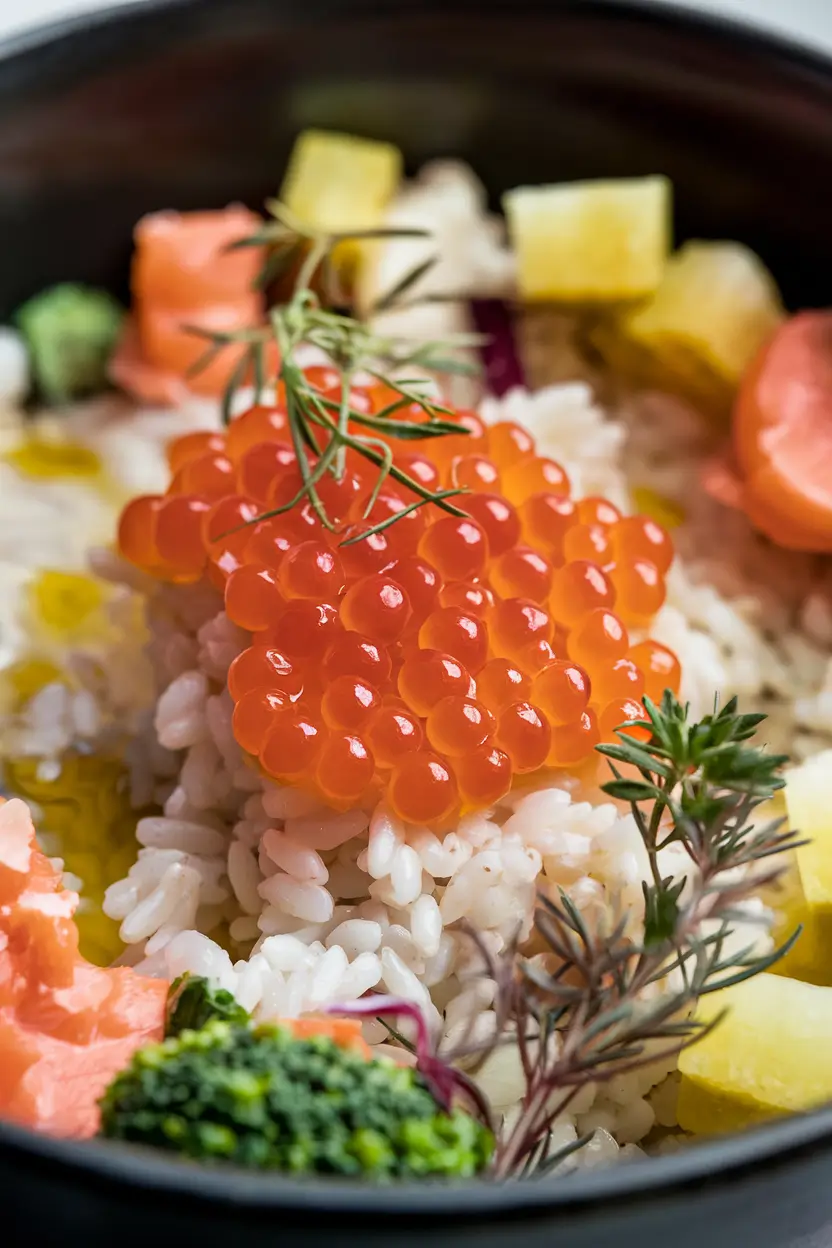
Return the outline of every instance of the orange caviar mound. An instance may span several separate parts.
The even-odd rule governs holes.
[[[501,800],[517,778],[545,768],[577,768],[628,719],[638,721],[628,732],[645,735],[644,695],[657,701],[666,687],[678,693],[682,672],[672,650],[644,637],[663,600],[673,547],[668,533],[649,517],[624,515],[603,497],[572,498],[568,474],[556,461],[537,455],[531,434],[509,421],[486,427],[473,412],[457,413],[467,433],[428,439],[416,446],[389,438],[395,471],[377,492],[378,470],[351,448],[341,477],[325,471],[316,485],[323,512],[305,494],[281,392],[274,406],[256,406],[234,419],[225,433],[189,433],[169,446],[172,482],[165,496],[136,498],[124,510],[118,532],[122,556],[162,581],[206,581],[222,592],[228,618],[252,636],[228,670],[235,738],[267,775],[306,787],[336,808],[383,798],[403,820],[436,826]],[[453,500],[467,515],[455,516],[433,503],[409,511],[416,497],[398,471],[429,491],[458,486],[469,492]],[[395,400],[382,384],[354,385],[352,403],[361,412],[378,413]],[[334,368],[307,369],[309,384],[334,400],[340,397],[340,378]],[[425,414],[416,403],[396,418],[421,423]]]

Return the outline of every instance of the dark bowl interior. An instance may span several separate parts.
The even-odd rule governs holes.
[[[124,292],[132,225],[148,209],[219,206],[238,198],[256,206],[275,190],[295,134],[311,124],[391,139],[403,147],[411,170],[432,156],[461,156],[483,176],[493,196],[518,183],[607,175],[665,172],[675,184],[677,236],[738,237],[753,246],[773,268],[792,307],[827,304],[832,290],[832,233],[824,194],[832,173],[832,67],[822,59],[736,28],[644,7],[588,0],[175,0],[129,8],[102,18],[43,30],[7,46],[0,60],[0,316],[8,316],[25,297],[60,279],[83,279]],[[0,1126],[0,1243],[111,1245],[116,1236],[135,1242],[267,1245],[281,1241],[414,1244],[475,1234],[483,1248],[516,1240],[562,1245],[693,1243],[783,1245],[831,1217],[832,1110],[680,1155],[553,1185],[375,1190],[197,1170],[113,1146],[61,1144]]]

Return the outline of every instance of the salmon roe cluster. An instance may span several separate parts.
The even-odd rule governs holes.
[[[383,794],[400,817],[414,823],[441,824],[462,810],[488,807],[505,795],[515,778],[545,767],[575,768],[625,720],[647,720],[641,698],[680,688],[680,666],[672,651],[648,639],[632,645],[628,629],[643,631],[663,602],[673,545],[664,528],[645,516],[624,516],[604,498],[572,499],[567,474],[558,463],[536,454],[532,437],[509,421],[485,427],[471,411],[457,414],[469,433],[414,441],[390,440],[395,465],[430,490],[464,484],[463,518],[429,505],[406,512],[414,492],[389,476],[369,509],[378,469],[351,451],[343,477],[324,476],[319,489],[333,533],[304,496],[284,406],[254,407],[234,419],[226,433],[191,433],[169,446],[172,481],[165,496],[135,498],[122,513],[118,542],[125,558],[162,580],[187,583],[206,578],[222,592],[228,617],[251,635],[251,644],[232,662],[228,676],[235,737],[270,777],[311,787],[337,808]],[[371,414],[390,404],[390,391],[378,384],[353,391],[353,406]],[[307,370],[310,383],[329,395],[341,394],[337,373],[321,368]],[[401,513],[391,527],[361,539],[368,528]],[[297,499],[290,510],[265,518],[265,514]],[[404,419],[425,419],[416,407]]]

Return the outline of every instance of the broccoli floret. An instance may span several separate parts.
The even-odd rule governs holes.
[[[26,341],[30,355],[34,380],[43,397],[50,402],[61,402],[103,389],[107,386],[107,365],[120,333],[124,316],[123,308],[107,293],[72,283],[65,283],[53,287],[30,299],[17,313],[16,321]]]
[[[137,1052],[128,1068],[114,1079],[101,1101],[102,1135],[168,1150],[202,1162],[227,1162],[250,1168],[278,1170],[294,1174],[327,1174],[360,1177],[376,1181],[433,1176],[471,1176],[483,1169],[490,1155],[493,1137],[483,1125],[462,1111],[443,1112],[418,1073],[385,1059],[371,1060],[324,1037],[298,1039],[279,1026],[250,1027],[215,1020],[199,1031],[188,1031]]]
[[[236,1000],[231,993],[223,989],[213,987],[206,978],[187,974],[175,980],[171,986],[168,998],[168,1009],[165,1033],[166,1037],[177,1036],[186,1030],[199,1030],[212,1020],[220,1020],[239,1025],[246,1025],[250,1020],[250,1015]]]

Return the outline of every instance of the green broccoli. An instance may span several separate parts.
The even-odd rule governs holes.
[[[442,1111],[418,1072],[385,1059],[371,1060],[322,1036],[300,1040],[280,1026],[241,1026],[214,1020],[198,1031],[189,1031],[138,1051],[128,1068],[114,1079],[101,1101],[103,1136],[165,1149],[202,1162],[228,1162],[250,1168],[359,1177],[376,1181],[433,1176],[469,1177],[484,1169],[492,1150],[492,1135],[480,1122],[460,1110]]]
[[[25,339],[30,354],[34,380],[43,397],[50,402],[62,402],[104,389],[107,384],[107,365],[120,333],[124,317],[123,309],[108,293],[72,283],[66,283],[49,288],[31,299],[18,310],[15,319]]]
[[[239,1025],[246,1025],[250,1020],[250,1015],[236,1000],[231,993],[223,989],[213,987],[209,981],[203,977],[186,974],[172,982],[168,997],[167,1018],[165,1033],[166,1037],[177,1036],[186,1030],[198,1030],[213,1020],[220,1020]]]

